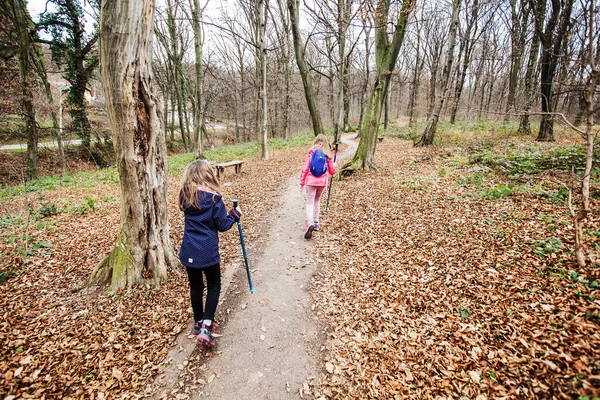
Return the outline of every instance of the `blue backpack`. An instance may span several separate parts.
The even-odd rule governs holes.
[[[328,157],[324,154],[322,150],[316,149],[313,154],[310,163],[310,172],[313,176],[318,177],[322,176],[327,170]]]

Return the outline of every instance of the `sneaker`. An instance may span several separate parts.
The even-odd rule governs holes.
[[[193,329],[193,333],[194,335],[198,335],[199,334],[202,327],[202,321],[195,321]],[[207,328],[211,334],[212,333],[217,329],[217,323],[216,321],[212,321],[211,325],[207,327]]]
[[[304,236],[305,239],[310,239],[312,236],[312,232],[313,232],[315,228],[313,224],[309,225],[306,232]]]
[[[320,226],[319,222],[314,222],[314,230],[315,232],[319,231],[320,227]]]
[[[211,326],[206,326],[208,325],[203,324],[197,336],[198,341],[203,345],[206,347],[214,347],[215,343],[211,333]]]
[[[194,335],[198,335],[202,326],[202,321],[195,321],[194,324],[193,329],[193,333]]]

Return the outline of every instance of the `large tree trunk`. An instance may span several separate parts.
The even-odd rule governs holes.
[[[453,0],[453,3],[451,19],[449,31],[449,41],[446,64],[443,71],[441,84],[442,92],[440,96],[437,100],[432,114],[429,119],[421,138],[416,144],[418,146],[432,145],[434,140],[440,115],[442,109],[449,84],[449,79],[454,58],[454,50],[456,43],[456,35],[458,23],[458,12],[460,4],[460,0]]]
[[[315,136],[325,133],[324,132],[320,115],[316,102],[316,98],[309,72],[304,53],[304,45],[302,42],[299,25],[299,4],[300,0],[287,0],[287,4],[290,14],[292,32],[296,61],[299,69],[303,84],[305,97],[307,102]]]
[[[19,71],[22,99],[21,97],[22,109],[22,113],[25,125],[25,130],[27,137],[27,175],[28,179],[36,179],[38,171],[38,133],[33,102],[32,85],[31,81],[30,50],[29,28],[30,22],[24,1],[22,0],[13,0],[12,4],[16,28],[18,33],[19,46],[18,50],[19,66]]]
[[[196,159],[203,153],[202,143],[202,135],[204,131],[204,102],[203,87],[202,54],[203,41],[202,37],[201,14],[200,4],[199,0],[193,0],[192,11],[192,24],[194,32],[195,67],[196,77],[195,98],[196,96],[196,112],[194,116],[193,148]]]
[[[151,85],[152,81],[151,57],[154,5],[152,0],[132,0],[126,1],[102,0],[100,27],[101,31],[100,50],[101,72],[109,123],[113,133],[113,139],[120,178],[121,194],[120,227],[116,242],[109,255],[96,266],[88,281],[88,285],[110,283],[109,292],[142,282],[144,270],[151,275],[155,284],[166,281],[168,267],[176,267],[176,259],[169,242],[169,228],[167,218],[167,170],[166,145],[158,114],[160,107],[159,99],[154,96]]]
[[[397,19],[391,43],[389,41],[389,35],[387,31],[389,14],[389,2],[382,1],[378,2],[375,18],[376,74],[374,83],[369,98],[360,136],[360,141],[356,152],[352,160],[347,163],[342,167],[341,174],[345,176],[350,175],[355,171],[375,168],[374,158],[382,110],[387,92],[388,92],[392,74],[404,39],[408,17],[412,8],[412,0],[403,0],[401,9]]]

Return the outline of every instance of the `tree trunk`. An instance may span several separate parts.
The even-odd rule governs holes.
[[[454,124],[456,120],[456,116],[466,77],[467,70],[471,61],[471,56],[474,45],[474,38],[471,37],[471,32],[474,26],[477,31],[478,12],[479,14],[479,4],[478,0],[474,0],[472,7],[471,18],[468,23],[462,44],[463,49],[461,51],[464,55],[462,66],[458,73],[451,113],[450,123]],[[476,35],[476,30],[473,34]]]
[[[15,21],[15,28],[17,29],[19,45],[18,48],[19,70],[20,81],[22,98],[21,97],[22,109],[22,113],[25,125],[25,132],[27,136],[27,179],[36,179],[38,171],[38,133],[33,102],[33,98],[31,78],[30,53],[30,35],[29,30],[30,22],[25,4],[23,0],[13,0],[12,4]]]
[[[351,57],[351,53],[346,55],[345,61],[343,81],[343,107],[344,113],[342,131],[347,133],[349,126],[350,100],[350,90],[349,83],[350,71]]]
[[[110,282],[109,291],[131,286],[144,281],[143,275],[146,270],[156,285],[166,280],[168,267],[174,268],[177,264],[174,254],[169,242],[169,228],[167,218],[167,169],[166,146],[158,115],[160,104],[152,92],[152,74],[151,65],[154,4],[152,0],[131,0],[127,1],[104,1],[101,7],[100,27],[101,31],[100,48],[101,72],[109,124],[113,132],[113,139],[120,178],[121,194],[120,226],[115,245],[107,257],[98,264],[88,280],[88,285],[104,284]],[[121,32],[130,32],[126,36]]]
[[[411,89],[409,97],[408,109],[409,121],[408,126],[411,127],[415,124],[416,115],[415,117],[415,109],[416,101],[418,96],[420,83],[420,77],[424,63],[424,57],[422,60],[420,55],[421,45],[421,29],[422,25],[419,23],[417,30],[416,57],[412,80]]]
[[[505,110],[506,114],[504,119],[506,123],[510,120],[508,115],[514,106],[515,102],[516,91],[518,83],[518,75],[522,62],[522,57],[524,52],[529,13],[525,8],[526,2],[525,0],[521,0],[521,16],[520,21],[516,6],[517,8],[516,0],[511,0],[511,17],[512,22],[511,33],[511,59],[509,79],[509,87],[506,108]]]
[[[379,1],[375,16],[376,75],[372,90],[371,90],[361,131],[359,144],[353,159],[344,165],[340,173],[344,176],[350,175],[357,170],[371,169],[375,168],[374,158],[381,116],[381,112],[402,43],[406,29],[407,22],[412,6],[412,0],[403,0],[401,8],[396,22],[391,44],[389,40],[389,35],[387,31],[389,14],[389,2]]]
[[[204,105],[203,82],[202,59],[202,50],[203,44],[201,20],[201,12],[199,0],[193,0],[192,9],[192,25],[194,33],[195,66],[196,78],[195,94],[197,109],[194,118],[193,147],[195,157],[199,158],[203,151],[202,142],[202,137],[204,130]]]
[[[531,134],[531,130],[529,118],[529,114],[535,100],[535,92],[534,94],[536,83],[538,58],[539,54],[540,40],[538,35],[534,35],[532,41],[529,53],[525,81],[525,86],[523,114],[521,115],[518,131],[519,133],[528,135]]]
[[[268,0],[257,0],[257,22],[258,34],[260,75],[259,86],[259,95],[262,114],[260,119],[262,124],[261,129],[261,147],[263,160],[268,160],[269,156],[267,143],[268,137],[268,114],[267,91],[267,75],[266,54],[267,52],[265,40],[266,26],[266,22],[268,7]]]
[[[383,128],[384,132],[387,131],[390,119],[391,92],[392,90],[393,81],[390,80],[390,81],[384,102],[384,117]]]
[[[287,0],[288,10],[289,8],[294,48],[296,60],[302,80],[304,89],[304,92],[311,118],[313,129],[315,136],[325,133],[324,132],[320,115],[316,102],[316,98],[305,57],[304,50],[304,45],[302,42],[299,25],[299,4],[300,0]]]
[[[67,171],[66,161],[62,139],[62,133],[59,124],[56,112],[54,108],[54,99],[52,93],[50,84],[48,80],[47,75],[42,48],[37,45],[32,56],[32,60],[43,85],[45,95],[51,110],[51,115],[53,126],[52,131],[57,141],[59,160],[61,168],[61,172],[64,173]]]
[[[366,99],[368,95],[368,91],[370,74],[370,59],[371,47],[370,34],[372,28],[367,28],[365,34],[365,76],[360,95],[360,112],[358,128],[359,135],[362,130],[364,120],[364,116],[366,107]],[[364,19],[362,24],[367,25],[367,23]]]
[[[440,115],[448,89],[450,75],[454,58],[454,50],[456,43],[456,37],[458,22],[458,13],[460,4],[460,0],[453,0],[453,3],[451,19],[449,31],[449,41],[446,64],[443,71],[441,86],[442,91],[441,95],[437,100],[432,114],[429,119],[426,127],[419,142],[416,143],[416,146],[423,146],[432,145],[434,140]]]
[[[553,111],[554,79],[558,64],[562,54],[563,39],[567,33],[574,0],[567,0],[563,2],[553,1],[551,14],[546,24],[546,28],[542,34],[542,23],[546,20],[545,6],[546,0],[538,0],[538,5],[534,0],[530,0],[533,9],[537,35],[539,35],[542,44],[541,75],[540,81],[541,85],[541,96],[542,114],[539,131],[536,141],[554,141],[553,129],[554,121]]]

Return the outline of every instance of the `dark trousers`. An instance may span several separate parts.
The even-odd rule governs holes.
[[[190,286],[190,295],[195,321],[200,321],[204,319],[214,320],[214,318],[220,294],[221,287],[220,264],[218,264],[205,268],[194,268],[186,267]],[[205,286],[203,280],[203,273],[206,278],[207,293],[205,307],[203,304],[203,294]]]

